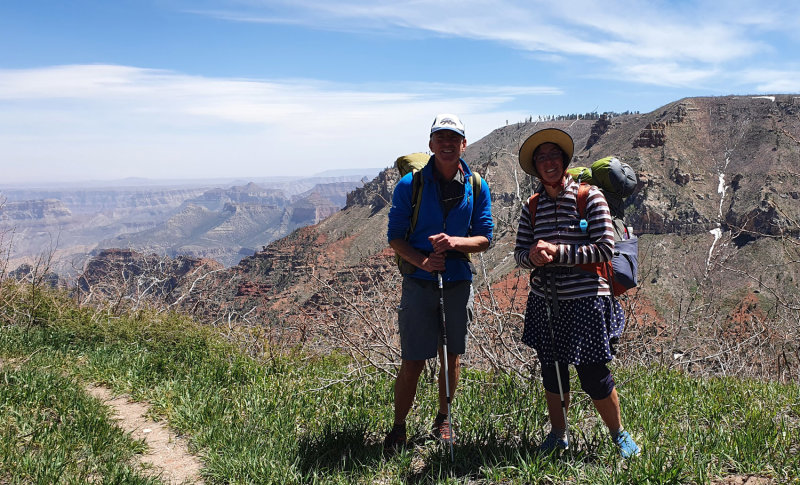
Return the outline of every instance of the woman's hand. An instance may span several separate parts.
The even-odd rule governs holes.
[[[538,242],[530,247],[528,257],[531,263],[535,266],[542,266],[553,261],[558,250],[558,246],[554,244],[541,240],[539,240]]]

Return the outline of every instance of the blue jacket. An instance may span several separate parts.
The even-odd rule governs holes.
[[[472,184],[468,182],[471,171],[463,159],[459,161],[465,176],[465,196],[460,203],[449,212],[445,222],[443,215],[439,184],[434,177],[434,164],[432,156],[428,163],[421,171],[424,180],[421,204],[415,229],[409,238],[409,242],[413,247],[426,253],[431,252],[433,248],[428,240],[429,236],[440,233],[461,237],[472,236],[485,236],[491,244],[493,235],[493,221],[491,213],[491,199],[488,185],[485,180],[481,179],[482,188],[474,212]],[[403,176],[394,189],[388,224],[387,240],[404,239],[410,226],[412,194],[412,173]],[[449,281],[472,280],[472,275],[468,261],[460,258],[447,258],[443,280]],[[433,274],[418,268],[409,276],[433,281]]]

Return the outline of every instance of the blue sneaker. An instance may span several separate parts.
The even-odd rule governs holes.
[[[539,452],[547,454],[551,453],[557,450],[566,450],[569,448],[568,441],[562,436],[553,431],[551,431],[546,437],[544,441],[540,444],[538,448]]]
[[[623,431],[613,438],[614,443],[618,447],[621,457],[624,459],[640,455],[641,451],[627,431]]]

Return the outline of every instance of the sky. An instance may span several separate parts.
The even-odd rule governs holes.
[[[464,121],[468,143],[476,141],[497,128],[532,117],[589,112],[649,112],[684,97],[800,93],[800,1],[632,1],[440,0],[386,1],[288,0],[0,0],[0,185],[115,180],[129,178],[163,179],[234,178],[313,175],[327,170],[389,167],[399,155],[427,149],[429,129],[436,113],[455,113]]]

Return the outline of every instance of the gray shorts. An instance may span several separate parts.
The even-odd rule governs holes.
[[[435,357],[441,344],[439,299],[440,295],[437,282],[405,276],[403,280],[401,301],[398,311],[398,321],[401,340],[401,357],[405,360],[423,360]],[[448,353],[461,354],[465,352],[467,341],[467,328],[473,317],[473,289],[470,281],[458,281],[444,284],[444,301],[447,332]]]

